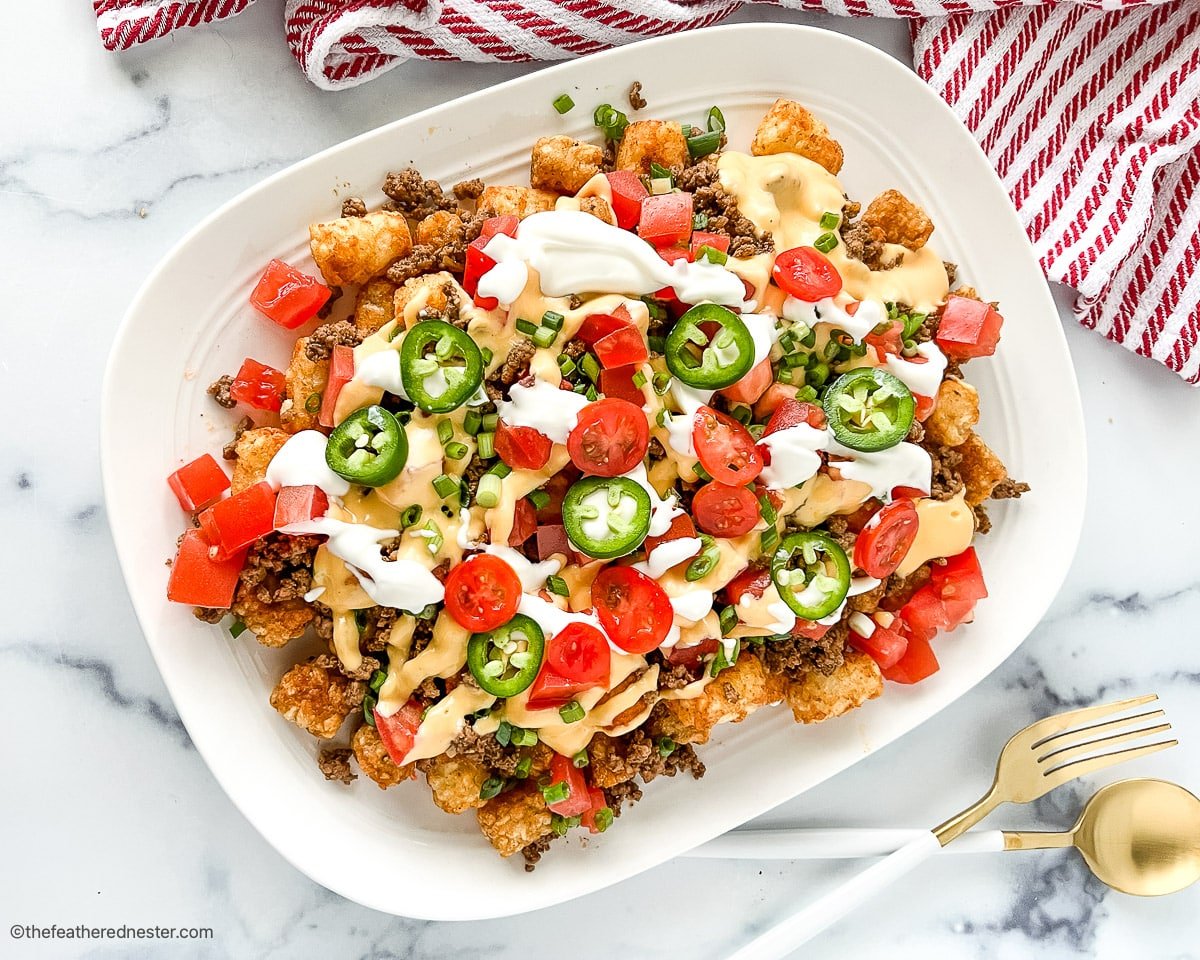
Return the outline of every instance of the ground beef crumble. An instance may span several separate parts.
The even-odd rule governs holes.
[[[203,622],[214,624],[219,623],[229,613],[228,609],[196,607],[192,609],[194,617]]]
[[[683,170],[676,178],[676,185],[682,190],[693,194],[693,211],[708,217],[707,231],[728,235],[731,239],[729,254],[739,258],[746,258],[761,253],[773,251],[774,245],[770,233],[760,233],[751,220],[740,213],[736,198],[720,185],[716,160],[709,157]]]
[[[234,432],[232,438],[226,443],[222,449],[222,456],[224,460],[229,461],[238,459],[236,447],[238,441],[243,434],[254,427],[254,421],[248,416],[243,416],[235,426]]]
[[[501,745],[491,734],[481,735],[475,732],[474,728],[468,725],[458,735],[446,750],[447,755],[453,757],[457,756],[474,759],[498,776],[505,778],[513,777],[524,753],[521,748]]]
[[[784,675],[793,679],[799,679],[810,670],[814,668],[826,676],[831,675],[844,661],[844,649],[848,628],[844,621],[831,627],[827,633],[819,639],[794,636],[787,639],[768,641],[754,648],[754,652],[758,655],[769,672]]]
[[[424,179],[416,169],[410,169],[388,173],[382,190],[389,199],[382,205],[385,210],[403,213],[416,221],[440,210],[454,211],[457,207],[457,200],[452,196],[445,196],[438,180]]]
[[[628,93],[628,101],[632,110],[641,110],[647,106],[647,101],[642,94],[642,83],[636,80],[631,83]]]
[[[221,376],[206,388],[206,392],[221,408],[231,409],[237,405],[229,392],[233,382],[233,377],[227,374]]]
[[[263,604],[300,598],[311,589],[312,564],[319,540],[311,536],[288,536],[271,532],[250,547],[240,578],[241,585],[252,589],[256,598]]]
[[[485,189],[485,185],[482,179],[476,178],[459,182],[453,185],[452,191],[455,197],[461,201],[477,201]]]
[[[351,197],[344,199],[341,208],[341,217],[362,217],[366,215],[367,209],[365,202],[360,197]]]
[[[362,337],[353,324],[345,320],[326,324],[317,328],[307,339],[305,350],[306,358],[315,362],[330,358],[334,347],[338,345],[356,347],[361,343]]]
[[[521,852],[525,861],[524,868],[526,872],[532,872],[543,854],[548,850],[553,840],[555,839],[553,835],[547,835],[524,847]]]
[[[931,495],[934,499],[943,501],[952,499],[965,489],[965,484],[957,468],[962,459],[962,454],[954,448],[926,442],[922,447],[929,453],[932,463],[932,476]]]
[[[350,766],[349,759],[353,753],[350,749],[322,749],[318,759],[318,765],[326,780],[333,781],[338,781],[344,784],[349,784],[357,778]]]
[[[502,365],[488,377],[488,382],[501,384],[505,387],[509,387],[520,380],[528,373],[530,361],[536,351],[536,347],[530,339],[519,337],[513,341],[512,345]]]

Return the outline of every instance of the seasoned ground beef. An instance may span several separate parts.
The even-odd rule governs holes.
[[[374,672],[380,668],[381,662],[374,657],[364,656],[356,669],[352,670],[342,663],[338,657],[331,654],[318,656],[315,661],[329,669],[336,670],[349,679],[364,681],[368,680]]]
[[[254,421],[248,416],[243,416],[235,426],[234,433],[232,437],[225,445],[222,449],[222,456],[224,460],[231,461],[237,459],[236,445],[241,436],[248,430],[254,428]]]
[[[431,245],[425,244],[419,244],[414,246],[409,254],[394,261],[387,269],[387,279],[396,284],[402,284],[408,280],[437,270],[440,259],[439,251]]]
[[[931,496],[938,500],[948,500],[954,498],[966,487],[957,467],[962,459],[961,453],[953,447],[947,447],[932,443],[922,443],[923,448],[929,453],[932,463],[932,477]]]
[[[207,387],[206,392],[221,408],[231,409],[236,405],[236,401],[231,397],[230,391],[233,381],[232,375],[222,375]]]
[[[357,778],[350,766],[349,759],[353,752],[349,749],[323,749],[318,758],[318,766],[328,781],[338,781],[344,784],[349,784]]]
[[[608,805],[613,811],[615,817],[619,817],[622,812],[622,808],[625,803],[633,804],[642,798],[643,793],[640,786],[633,780],[628,780],[603,790]]]
[[[365,202],[361,198],[355,197],[345,198],[342,204],[341,213],[341,217],[362,217],[366,215],[367,209]]]
[[[640,81],[634,80],[631,85],[628,92],[628,101],[632,110],[641,110],[647,106],[647,102],[642,93],[642,85]]]
[[[229,612],[228,610],[215,608],[196,607],[192,610],[195,618],[203,622],[214,624],[219,623]]]
[[[439,181],[424,178],[414,169],[408,169],[387,174],[382,190],[389,199],[383,206],[385,210],[401,212],[418,221],[439,210],[456,210],[458,201],[453,197],[444,195]]]
[[[399,615],[398,610],[388,607],[376,606],[363,611],[363,626],[360,638],[362,648],[370,652],[380,652],[386,649],[388,636]]]
[[[929,564],[925,564],[905,578],[895,574],[888,578],[885,584],[885,592],[879,603],[879,609],[891,612],[897,611],[907,603],[920,587],[928,581],[930,574]]]
[[[451,743],[445,753],[452,757],[459,756],[473,758],[490,770],[494,775],[504,778],[510,778],[514,776],[518,765],[526,751],[512,745],[503,746],[491,734],[483,735],[477,734],[472,726],[467,725]]]
[[[526,872],[532,872],[543,854],[548,850],[555,837],[551,835],[547,835],[522,848],[521,852],[525,861],[524,868]]]
[[[912,443],[919,443],[924,440],[925,434],[925,430],[923,424],[919,421],[914,419],[908,433],[905,438],[906,441]]]
[[[420,653],[427,647],[433,636],[433,621],[421,619],[417,619],[413,635],[412,643],[409,656],[410,659]]]
[[[567,342],[562,352],[573,360],[579,359],[587,350],[587,343],[580,338],[575,338]]]
[[[774,250],[774,244],[769,233],[760,233],[752,222],[738,210],[736,198],[720,185],[716,161],[710,157],[683,170],[676,178],[676,184],[681,190],[693,193],[693,212],[706,215],[708,219],[707,229],[712,232],[728,235],[731,239],[730,254],[741,259]]]
[[[983,535],[989,533],[992,525],[989,515],[984,504],[977,504],[972,509],[974,516],[975,530],[976,534]]]
[[[522,379],[528,373],[530,360],[536,351],[536,347],[530,339],[520,337],[513,341],[508,354],[503,363],[495,372],[488,377],[489,382],[496,383],[508,387]]]
[[[830,675],[844,662],[844,645],[849,628],[842,622],[835,625],[821,638],[816,640],[797,636],[782,640],[774,640],[755,646],[754,651],[760,658],[768,671],[798,679],[811,669],[815,668],[826,676]]]
[[[990,497],[997,500],[1018,498],[1024,493],[1028,492],[1030,488],[1029,484],[1013,480],[1012,478],[1006,477],[995,486],[992,491]]]
[[[452,191],[455,197],[462,201],[473,201],[478,200],[485,188],[484,182],[478,178],[468,180],[459,182],[453,186]]]
[[[644,728],[638,728],[620,739],[620,749],[625,763],[631,772],[630,777],[638,777],[646,784],[659,776],[674,777],[679,771],[687,770],[697,780],[705,774],[705,766],[690,745],[677,745],[665,756]]]
[[[467,486],[469,502],[474,502],[480,479],[489,468],[489,463],[481,459],[476,452],[466,467],[463,476]]]
[[[319,540],[311,536],[292,536],[270,533],[259,540],[250,548],[240,578],[240,584],[253,589],[254,595],[260,602],[267,603],[300,598],[311,589],[312,564]]]
[[[347,321],[340,321],[319,326],[307,339],[305,352],[308,359],[315,362],[329,358],[337,345],[356,347],[361,343],[362,337],[353,324]]]

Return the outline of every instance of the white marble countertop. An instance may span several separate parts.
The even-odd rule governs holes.
[[[0,143],[0,248],[10,296],[0,354],[0,397],[9,413],[0,450],[1,579],[8,595],[0,640],[0,677],[6,714],[0,921],[10,924],[210,926],[215,939],[196,943],[0,942],[0,957],[72,956],[518,958],[538,942],[573,958],[719,956],[848,873],[850,864],[674,862],[591,898],[517,919],[452,925],[395,919],[346,902],[295,871],[244,822],[193,749],[156,672],[126,597],[104,517],[97,457],[98,397],[105,357],[120,317],[146,272],[197,219],[256,180],[310,153],[401,115],[532,69],[520,66],[409,65],[355,91],[325,94],[306,84],[283,48],[280,0],[261,0],[246,16],[117,57],[102,52],[86,4],[26,4],[26,30],[0,38],[8,78]],[[1066,290],[1057,292],[1086,407],[1091,478],[1083,542],[1068,581],[1046,620],[1010,660],[981,686],[901,741],[769,816],[770,823],[926,825],[987,781],[1002,734],[1037,716],[1104,697],[1157,691],[1185,745],[1127,769],[1200,787],[1200,642],[1200,542],[1195,479],[1200,463],[1200,395],[1166,371],[1075,327]],[[1109,893],[1070,852],[942,858],[806,949],[809,958],[869,957],[1176,958],[1200,956],[1200,887],[1160,901]],[[907,28],[895,23],[838,20],[758,10],[740,16],[812,22],[853,33],[906,60]],[[1065,827],[1090,789],[1109,777],[1057,791],[1050,802],[1000,815],[1001,824]]]

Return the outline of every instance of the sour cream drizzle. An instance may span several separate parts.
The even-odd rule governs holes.
[[[303,430],[291,436],[273,457],[266,469],[266,479],[276,491],[282,487],[311,485],[316,486],[330,496],[343,496],[349,492],[350,484],[328,467],[325,457],[327,442],[325,435],[315,430]]]
[[[835,298],[825,298],[816,302],[807,302],[788,295],[783,304],[782,315],[791,323],[803,323],[812,329],[819,323],[827,323],[846,332],[855,340],[860,342],[878,325],[888,318],[881,303],[874,300],[862,300],[853,314],[847,312],[846,307],[855,300],[843,291]]]
[[[828,431],[815,428],[806,423],[799,423],[763,437],[759,444],[769,451],[771,462],[763,467],[761,477],[769,489],[780,490],[802,484],[817,473],[823,462],[818,452],[827,449],[831,437]]]
[[[935,396],[942,381],[948,360],[934,341],[928,341],[917,346],[917,354],[924,359],[924,363],[890,355],[887,358],[886,369],[903,382],[914,394],[929,397]]]
[[[512,385],[509,392],[510,400],[496,402],[497,410],[501,419],[511,426],[534,428],[556,443],[565,444],[571,431],[577,425],[579,412],[591,403],[585,396],[561,389],[541,379],[536,379],[530,387],[519,383]],[[590,219],[597,219],[585,214]]]

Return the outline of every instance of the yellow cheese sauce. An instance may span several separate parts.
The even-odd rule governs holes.
[[[896,572],[899,576],[908,576],[929,560],[955,556],[971,546],[975,528],[973,512],[961,494],[947,501],[923,499],[917,501],[918,527],[916,538]]]

